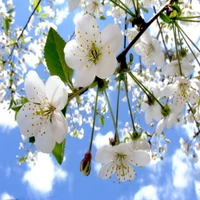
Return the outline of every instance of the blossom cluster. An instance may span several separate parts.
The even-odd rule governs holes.
[[[81,163],[81,170],[84,175],[89,175],[91,167],[91,154],[94,132],[101,129],[107,121],[112,121],[115,137],[110,139],[110,145],[104,146],[96,152],[95,161],[103,164],[99,172],[99,176],[104,179],[109,178],[115,173],[119,182],[134,180],[135,171],[131,165],[144,166],[157,159],[162,160],[170,142],[164,135],[165,128],[169,129],[176,125],[182,126],[190,124],[194,126],[189,141],[180,138],[181,149],[194,160],[198,160],[199,155],[200,113],[199,50],[198,46],[199,35],[191,34],[191,30],[195,30],[199,25],[200,14],[195,5],[200,6],[198,2],[157,1],[141,0],[134,1],[126,0],[112,1],[88,0],[68,0],[66,8],[67,12],[73,13],[75,9],[81,11],[80,19],[76,20],[74,34],[65,42],[56,31],[57,27],[67,16],[60,19],[61,12],[65,12],[57,2],[49,1],[50,7],[30,0],[30,9],[33,14],[24,28],[15,28],[15,9],[11,0],[6,3],[0,2],[0,20],[4,22],[0,34],[0,44],[1,48],[0,57],[0,102],[10,100],[10,106],[16,113],[16,119],[24,141],[32,141],[38,151],[49,153],[54,152],[58,145],[64,145],[67,134],[81,139],[84,135],[84,126],[88,123],[92,130],[89,150]],[[51,74],[45,84],[35,71],[39,65],[45,66],[45,71]],[[118,114],[123,103],[127,103],[128,111],[122,108],[123,114],[122,118]],[[144,113],[145,127],[136,116],[141,115]],[[156,11],[150,20],[146,16],[148,11]],[[117,104],[116,115],[113,114],[112,104]],[[26,97],[22,96],[22,84],[23,82]],[[116,103],[113,103],[112,95],[116,96]],[[102,28],[102,20],[105,21],[106,26]],[[124,125],[117,123],[122,119]],[[100,125],[96,122],[96,118],[100,120]],[[186,30],[189,24],[190,31]],[[53,40],[49,39],[53,34]],[[59,153],[63,156],[64,152]]]

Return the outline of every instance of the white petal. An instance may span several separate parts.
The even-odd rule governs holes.
[[[77,86],[84,87],[88,86],[94,81],[96,74],[96,70],[97,70],[95,65],[94,64],[88,67],[89,68],[83,67],[82,69],[76,70],[75,77],[75,82]]]
[[[165,127],[166,122],[165,119],[161,119],[158,123],[156,127],[155,131],[157,134],[161,134]]]
[[[148,150],[149,151],[150,150],[150,146],[148,142],[144,139],[139,139],[135,141],[131,141],[131,144],[130,142],[131,147],[135,150]]]
[[[113,147],[109,145],[110,146],[104,146],[98,150],[95,157],[95,161],[98,162],[105,164],[106,163],[111,162],[109,161],[114,160],[114,158]]]
[[[142,34],[141,39],[141,40],[148,44],[150,44],[152,41],[152,39],[149,32],[147,31],[146,31]]]
[[[124,164],[126,167],[127,168],[123,168],[121,167],[116,169],[116,174],[118,178],[118,180],[119,182],[130,181],[134,179],[135,175],[135,171],[128,161],[126,161],[125,159]]]
[[[99,38],[99,28],[97,23],[95,19],[95,18],[88,14],[86,14],[81,17],[81,18],[77,23],[75,28],[76,40],[80,45],[84,45],[84,46],[88,45],[90,47],[92,43],[97,43]]]
[[[77,8],[80,2],[80,0],[68,0],[69,10],[71,11]]]
[[[114,54],[118,52],[122,46],[123,38],[121,32],[121,31],[118,25],[113,24],[109,24],[109,25],[105,27],[103,31],[102,30],[101,39],[102,43],[101,43],[105,50],[113,52]]]
[[[52,134],[50,127],[50,122],[46,127],[44,126],[41,133],[36,134],[35,139],[35,145],[38,150],[44,153],[48,153],[52,152],[52,151],[54,148],[56,142],[55,141]]]
[[[62,110],[65,106],[67,102],[68,96],[67,88],[58,76],[53,76],[49,77],[46,83],[45,88],[46,96],[51,104],[52,105],[58,110]]]
[[[45,88],[44,84],[36,72],[31,70],[31,71],[28,72],[25,79],[24,86],[26,92],[27,98],[31,101],[36,102],[40,102],[45,99]]]
[[[145,121],[148,125],[149,124],[152,122],[153,118],[153,116],[151,112],[151,111],[150,107],[147,111],[146,109],[145,116]]]
[[[114,161],[110,161],[110,162],[102,166],[99,171],[98,176],[103,179],[106,179],[111,177],[111,176],[115,171],[115,165]]]
[[[64,49],[65,59],[66,62],[69,67],[74,69],[83,68],[81,67],[86,66],[87,59],[86,54],[87,56],[87,50],[84,50],[84,48],[80,48],[82,47],[74,40],[70,40],[66,45]]]
[[[59,143],[60,143],[65,139],[67,131],[68,131],[68,127],[66,119],[61,112],[58,112],[54,111],[52,118],[51,131],[53,135],[54,140]]]
[[[36,111],[39,110],[39,106],[31,102],[29,102],[22,106],[22,107],[18,113],[17,116],[17,122],[19,126],[21,134],[22,134],[26,137],[29,137],[34,136],[41,130],[44,125],[45,121],[45,119],[41,120],[39,115],[36,114]]]
[[[113,54],[106,54],[106,52],[103,53],[101,58],[97,64],[97,70],[96,74],[99,78],[104,79],[108,78],[109,76],[113,75],[114,72],[116,68],[117,64],[116,56]]]
[[[150,163],[150,156],[146,151],[140,150],[133,150],[133,151],[132,155],[128,155],[130,156],[126,158],[129,159],[130,162],[133,163],[138,166],[144,166]]]

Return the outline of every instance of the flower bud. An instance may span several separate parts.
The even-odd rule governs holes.
[[[91,152],[87,152],[84,157],[84,158],[81,162],[80,167],[80,171],[81,171],[83,175],[88,176],[90,174],[91,168],[91,161],[92,157]]]

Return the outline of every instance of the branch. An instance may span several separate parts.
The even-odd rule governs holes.
[[[35,13],[42,0],[39,0],[37,4],[29,17],[28,20],[25,25],[23,29],[17,39],[16,42],[13,47],[11,51],[10,55],[6,61],[4,61],[4,64],[10,60],[16,47],[17,45],[18,47],[18,43],[22,36],[23,36],[24,32],[26,29],[32,17]]]
[[[153,22],[157,19],[160,14],[161,13],[170,5],[174,2],[174,0],[170,0],[170,2],[165,4],[150,20],[142,27],[140,31],[127,47],[117,56],[117,61],[120,62],[122,61],[128,52],[131,48],[137,41],[141,36]]]

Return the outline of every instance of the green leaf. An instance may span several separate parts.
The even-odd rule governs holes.
[[[42,18],[45,18],[49,16],[47,13],[43,13],[39,16]]]
[[[168,23],[168,24],[172,22],[172,20],[165,15],[166,14],[160,13],[160,15],[159,15],[162,20],[166,23]]]
[[[172,18],[176,18],[178,13],[177,12],[176,10],[173,10],[170,15],[169,18],[171,19]]]
[[[61,165],[63,161],[65,148],[66,139],[61,143],[60,144],[58,143],[57,142],[52,152],[53,156],[56,158],[57,162]]]
[[[144,12],[148,13],[150,11],[146,8],[142,7],[141,8]]]
[[[6,35],[8,35],[8,32],[10,28],[10,22],[13,20],[9,19],[11,18],[5,17],[3,23],[3,27],[5,31]]]
[[[56,75],[60,77],[63,82],[67,82],[69,85],[73,87],[71,80],[72,78],[73,73],[73,69],[69,68],[66,63],[65,60],[64,55],[64,51],[63,51],[66,44],[65,42],[57,32],[52,28],[51,27],[48,33],[47,40],[44,49],[44,54],[47,65],[48,68],[51,74],[52,75]]]
[[[179,6],[177,5],[179,4],[174,3],[172,6],[173,9],[177,11],[178,15],[182,14],[181,13],[181,10]]]
[[[11,8],[11,9],[6,12],[8,13],[12,13],[15,9],[15,7]]]
[[[132,63],[134,58],[133,54],[131,52],[129,55],[129,62]]]
[[[39,0],[32,0],[33,5],[34,9],[35,9],[37,5]],[[36,10],[36,11],[38,14],[41,10],[41,4],[39,4]]]
[[[101,125],[104,126],[105,117],[103,116],[101,116],[99,120]]]
[[[106,20],[106,17],[104,16],[100,16],[101,21],[102,20]]]

